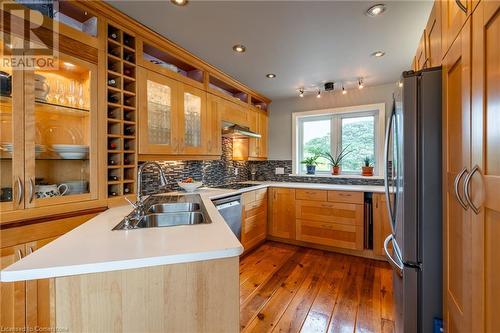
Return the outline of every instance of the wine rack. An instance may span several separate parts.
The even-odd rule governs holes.
[[[136,41],[134,36],[109,23],[107,29],[107,105],[107,176],[108,198],[111,198],[134,194],[136,186],[136,165],[137,152],[136,124],[137,116],[136,93]]]

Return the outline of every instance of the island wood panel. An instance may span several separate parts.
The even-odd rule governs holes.
[[[272,269],[268,266],[261,270],[253,256],[261,256],[263,251],[272,257],[275,252],[283,251],[283,244],[268,242],[246,256],[241,263],[253,260],[254,264],[240,267],[240,274],[247,274],[251,268],[249,280],[263,275],[267,276],[265,282],[259,284],[251,295],[241,302],[240,324],[242,332],[354,332],[360,331],[383,332],[394,332],[394,323],[392,291],[392,271],[387,263],[322,251],[287,245],[286,253],[291,259],[283,260],[283,255],[275,256],[275,265]]]
[[[239,306],[238,257],[144,268],[55,278],[56,298],[56,326],[67,328],[71,332],[238,332]]]

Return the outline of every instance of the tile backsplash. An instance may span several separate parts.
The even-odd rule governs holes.
[[[191,176],[195,181],[202,181],[205,186],[214,186],[228,183],[246,181],[251,180],[251,174],[255,172],[255,179],[263,181],[301,182],[316,183],[342,184],[361,185],[383,185],[383,179],[365,178],[349,178],[305,177],[289,176],[292,172],[292,160],[241,161],[232,161],[232,139],[228,138],[222,138],[222,154],[220,160],[193,161],[157,161],[162,167],[167,177],[168,183],[167,191],[181,190],[176,183]],[[159,177],[156,171],[150,171],[146,170],[143,174],[143,178],[144,194],[150,194],[164,191],[159,188]],[[284,175],[276,175],[274,169],[278,167],[284,168]]]

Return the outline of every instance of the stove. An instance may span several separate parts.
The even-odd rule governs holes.
[[[226,184],[222,185],[212,186],[212,188],[227,189],[242,189],[260,185],[261,184],[253,183],[255,184],[241,183],[229,183],[231,184]]]

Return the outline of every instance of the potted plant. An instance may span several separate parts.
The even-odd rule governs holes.
[[[367,156],[363,159],[364,166],[362,166],[362,176],[373,176],[373,168],[374,170],[373,164],[373,160],[371,157]]]
[[[314,175],[316,166],[318,164],[317,160],[319,157],[318,155],[314,155],[303,160],[301,163],[306,165],[307,174],[312,175]]]
[[[329,162],[332,167],[332,175],[339,175],[340,173],[340,167],[342,160],[352,151],[347,151],[348,146],[345,147],[339,151],[339,149],[337,149],[337,153],[334,157],[331,153],[327,152],[323,153],[323,155]]]

